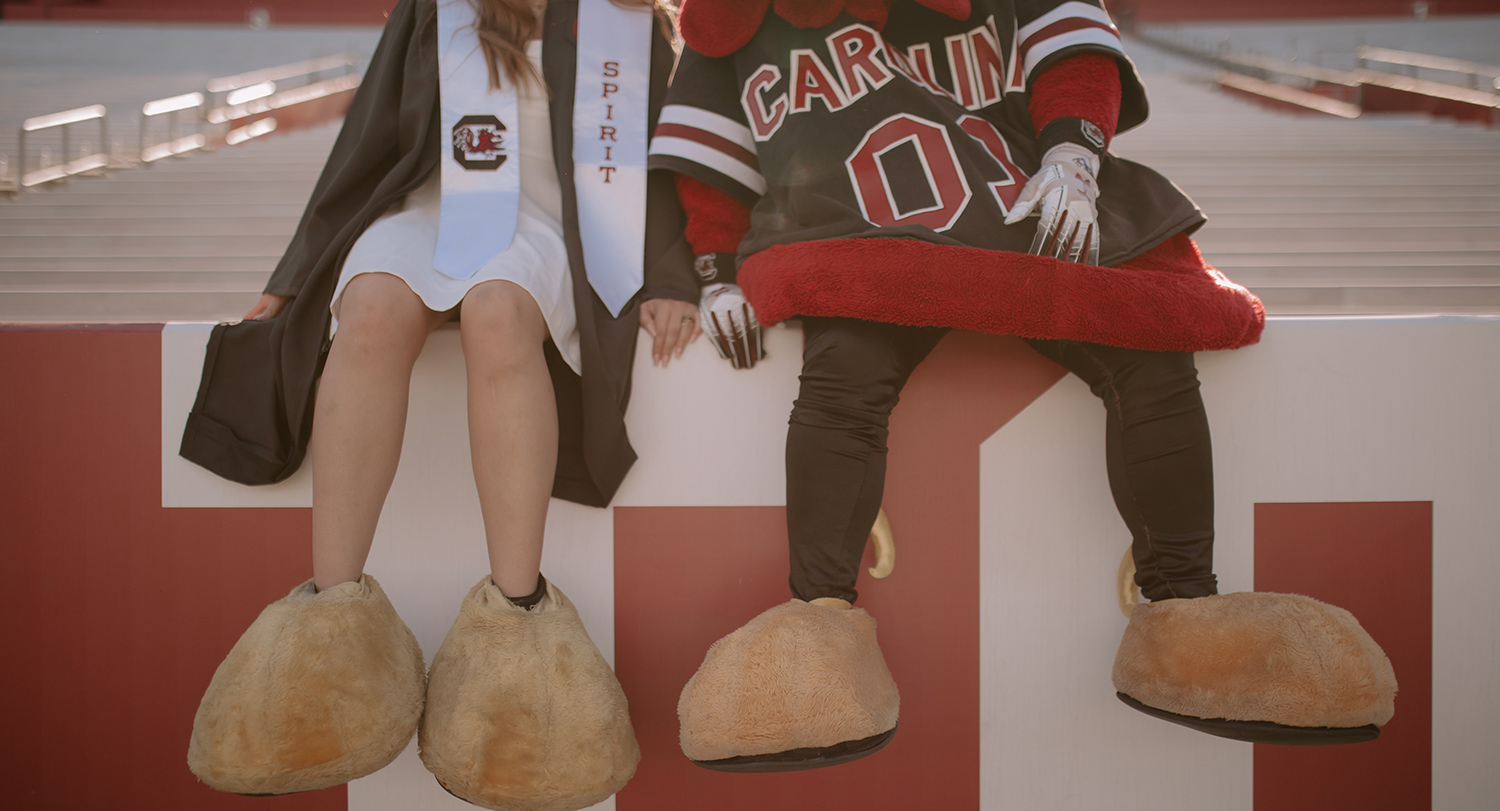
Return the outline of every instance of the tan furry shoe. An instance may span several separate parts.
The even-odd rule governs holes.
[[[900,697],[876,638],[876,623],[866,612],[840,600],[820,600],[810,603],[795,599],[769,609],[710,647],[701,666],[684,688],[678,705],[681,750],[697,765],[721,771],[752,772],[800,770],[843,763],[871,754],[886,744],[895,733]]]
[[[1370,741],[1393,715],[1396,680],[1391,664],[1379,646],[1348,611],[1300,595],[1249,592],[1139,605],[1133,611],[1113,668],[1113,683],[1126,703],[1144,712],[1215,735],[1263,743],[1326,744]]]
[[[214,675],[196,714],[188,755],[189,768],[203,782],[220,791],[258,795],[281,794],[331,787],[377,771],[395,759],[409,742],[422,711],[425,664],[418,644],[373,577],[366,575],[359,581],[343,583],[315,594],[311,579],[297,587],[286,597],[268,606],[236,643]]]
[[[623,691],[605,659],[591,641],[571,601],[550,581],[544,597],[530,612],[512,605],[487,576],[471,589],[431,666],[425,715],[419,725],[420,758],[447,791],[475,805],[505,811],[570,811],[595,804],[619,791],[633,775],[640,756]]]

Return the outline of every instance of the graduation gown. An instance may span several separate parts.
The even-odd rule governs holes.
[[[393,11],[294,237],[265,291],[293,298],[277,319],[220,324],[211,333],[198,395],[184,430],[180,455],[226,478],[246,484],[273,483],[289,477],[303,461],[312,429],[317,380],[329,349],[330,300],[348,249],[373,220],[436,172],[445,140],[440,132],[435,7],[431,0],[400,0]],[[582,375],[574,375],[550,341],[545,347],[559,410],[560,444],[553,496],[593,506],[606,506],[636,457],[626,435],[623,415],[629,398],[640,302],[658,297],[697,302],[699,288],[692,271],[692,254],[683,236],[684,218],[669,171],[652,171],[649,176],[643,288],[616,318],[610,314],[587,281],[578,221],[573,156],[577,0],[549,2],[543,32],[543,75],[552,93],[551,126],[582,356]],[[675,57],[669,42],[653,28],[650,125],[655,126]]]

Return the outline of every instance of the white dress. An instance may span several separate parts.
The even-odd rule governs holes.
[[[562,227],[561,194],[551,147],[550,114],[546,91],[529,82],[518,89],[518,112],[520,120],[520,195],[518,221],[512,245],[482,266],[470,279],[452,279],[431,267],[437,239],[441,193],[441,170],[434,170],[431,178],[371,224],[357,239],[346,259],[331,302],[331,334],[336,332],[342,292],[350,280],[360,273],[385,272],[403,279],[431,311],[443,312],[455,308],[472,287],[489,280],[509,280],[531,293],[546,320],[552,340],[575,373],[582,373],[572,285]],[[528,43],[527,54],[540,74],[541,40]]]

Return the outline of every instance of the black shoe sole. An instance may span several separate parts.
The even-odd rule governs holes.
[[[895,726],[889,731],[865,738],[824,747],[802,748],[767,754],[742,756],[706,761],[691,761],[696,765],[709,770],[733,773],[759,773],[800,771],[844,764],[865,757],[878,751],[890,742],[896,731]]]
[[[1222,738],[1261,744],[1307,746],[1337,745],[1366,742],[1379,738],[1380,730],[1374,724],[1346,728],[1324,727],[1299,727],[1260,721],[1240,721],[1221,719],[1207,719],[1178,714],[1148,706],[1125,694],[1117,692],[1117,697],[1128,706],[1150,716]]]

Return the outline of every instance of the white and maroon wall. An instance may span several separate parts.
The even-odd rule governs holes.
[[[696,809],[1158,809],[1167,804],[1238,811],[1492,809],[1500,795],[1500,543],[1500,363],[1500,319],[1483,318],[1274,319],[1257,347],[1199,357],[1216,445],[1219,574],[1224,588],[1298,591],[1351,608],[1391,655],[1401,684],[1396,717],[1376,743],[1324,749],[1261,747],[1215,739],[1136,714],[1114,699],[1108,672],[1125,621],[1115,605],[1114,572],[1128,541],[1104,482],[1102,410],[1083,385],[1014,340],[954,333],[916,373],[894,417],[886,508],[897,530],[897,571],[888,581],[863,581],[861,603],[873,613],[904,700],[900,733],[884,752],[846,767],[785,775],[722,775],[693,768],[676,749],[675,697],[710,642],[786,596],[781,455],[801,343],[795,327],[770,331],[770,360],[750,372],[733,372],[701,341],[667,371],[640,357],[629,427],[642,458],[609,511],[553,502],[544,570],[572,596],[625,686],[644,757],[635,780],[611,803],[621,811]],[[216,793],[196,783],[184,764],[192,712],[218,661],[263,606],[309,575],[308,471],[274,488],[248,488],[223,482],[175,457],[181,423],[194,397],[207,326],[0,329],[4,463],[0,467],[0,619],[7,661],[0,678],[7,735],[0,736],[0,807],[23,809],[328,809],[366,811],[469,808],[442,792],[410,751],[381,773],[329,792],[255,800]],[[369,565],[431,656],[484,563],[482,531],[469,469],[457,332],[438,332],[417,367],[406,450]]]

